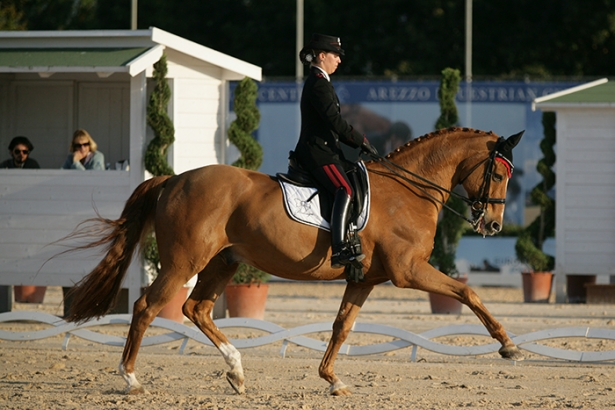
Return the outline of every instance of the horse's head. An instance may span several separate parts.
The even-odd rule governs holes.
[[[471,167],[467,176],[461,182],[466,191],[471,202],[472,222],[474,230],[484,236],[497,234],[502,228],[504,216],[505,201],[508,182],[512,175],[513,170],[512,153],[513,148],[518,144],[524,132],[524,130],[506,139],[501,137],[491,147],[487,157]]]

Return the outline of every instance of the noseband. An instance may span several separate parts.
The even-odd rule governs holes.
[[[427,196],[467,222],[476,230],[484,216],[488,205],[491,204],[506,204],[506,198],[490,198],[489,195],[491,180],[496,161],[503,163],[506,167],[508,171],[508,177],[511,178],[514,167],[511,161],[498,152],[498,147],[501,142],[506,141],[501,137],[496,144],[496,147],[490,152],[489,156],[475,165],[464,178],[461,179],[458,185],[462,184],[470,175],[483,164],[486,163],[483,180],[478,197],[467,197],[440,186],[390,161],[385,157],[378,155],[372,155],[377,161],[382,162],[387,169],[400,178],[421,191]],[[441,191],[457,197],[464,201],[470,207],[473,219],[467,218],[430,193],[424,188],[420,186],[414,181],[397,172],[393,167],[398,169],[427,184]]]

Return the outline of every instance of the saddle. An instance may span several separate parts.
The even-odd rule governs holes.
[[[289,158],[289,169],[287,174],[279,173],[275,175],[282,189],[284,200],[284,204],[289,216],[296,221],[328,230],[334,201],[333,195],[322,189],[309,173],[301,167],[291,151]],[[350,214],[348,221],[347,238],[348,244],[357,256],[362,253],[360,238],[358,234],[367,224],[369,213],[369,181],[367,175],[367,170],[362,161],[345,171],[353,188],[353,196],[349,210]],[[347,282],[359,282],[364,281],[363,264],[356,260],[345,267]]]
[[[294,156],[294,152],[291,151],[289,157],[289,165],[287,173],[277,173],[276,176],[279,182],[290,184],[297,187],[311,189],[312,194],[306,199],[311,202],[317,195],[319,200],[320,215],[325,221],[330,222],[331,213],[334,201],[334,196],[324,189],[322,189],[310,173],[302,168]],[[353,189],[353,196],[350,209],[349,223],[353,224],[357,227],[363,228],[367,220],[367,216],[363,216],[365,221],[360,220],[364,211],[368,210],[369,206],[369,184],[366,169],[362,162],[352,165],[351,169],[345,170]]]

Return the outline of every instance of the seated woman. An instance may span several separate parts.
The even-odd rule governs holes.
[[[74,132],[71,144],[69,148],[69,154],[62,168],[65,169],[90,170],[105,170],[105,162],[103,153],[97,150],[97,144],[86,130],[82,129],[79,129]]]

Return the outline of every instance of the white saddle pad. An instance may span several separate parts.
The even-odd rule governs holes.
[[[320,207],[320,202],[316,188],[302,187],[297,186],[278,179],[282,189],[285,207],[288,214],[293,220],[325,230],[330,231],[330,224],[321,216]],[[370,202],[369,175],[367,181],[368,189],[366,195],[364,207],[356,222],[357,228],[357,232],[363,230],[367,223],[369,218]],[[365,167],[363,163],[358,164],[364,169]]]

